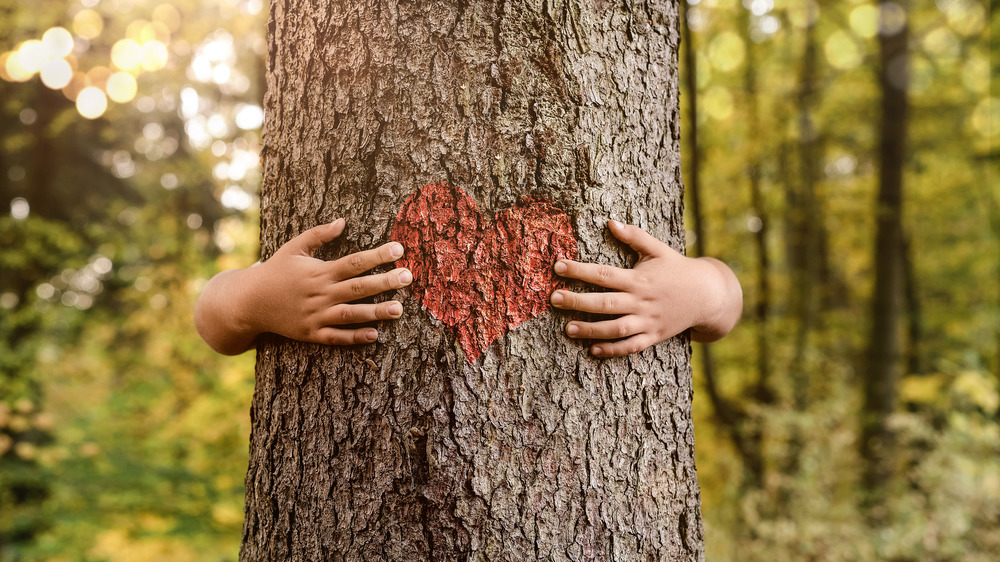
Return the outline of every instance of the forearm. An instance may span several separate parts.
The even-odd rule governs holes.
[[[254,347],[255,340],[260,333],[249,320],[253,300],[251,291],[253,286],[248,279],[251,269],[224,271],[213,277],[205,286],[195,305],[194,320],[197,331],[208,345],[216,352],[227,355],[237,355]]]
[[[703,270],[703,284],[705,304],[703,317],[691,327],[690,334],[693,341],[704,343],[710,343],[721,339],[733,329],[742,315],[743,303],[742,290],[738,279],[729,267],[722,262],[713,258],[703,257],[695,259]]]

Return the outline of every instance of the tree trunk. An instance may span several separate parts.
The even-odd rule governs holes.
[[[683,248],[677,89],[678,17],[674,1],[624,7],[613,3],[525,2],[321,3],[275,0],[271,4],[261,237],[263,258],[305,228],[345,215],[349,231],[321,255],[328,258],[387,242],[394,234],[404,243],[416,281],[398,296],[406,303],[403,320],[381,325],[377,344],[339,349],[265,337],[258,347],[242,560],[694,560],[703,558],[703,534],[693,452],[689,344],[683,336],[624,359],[597,361],[561,331],[568,317],[547,307],[552,262],[559,253],[626,267],[630,255],[605,234],[608,217],[641,225],[676,248]]]
[[[867,356],[868,361],[864,381],[864,403],[862,412],[861,451],[865,464],[863,483],[872,496],[871,503],[878,504],[885,494],[885,486],[891,476],[894,459],[893,436],[887,420],[895,409],[900,353],[899,319],[902,299],[903,261],[902,203],[907,111],[908,51],[908,28],[905,24],[896,34],[879,36],[880,56],[879,80],[882,93],[882,116],[879,127],[880,149],[879,190],[876,205],[876,235],[874,251],[874,267],[875,275],[871,307],[872,328]]]

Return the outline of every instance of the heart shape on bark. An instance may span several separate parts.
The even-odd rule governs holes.
[[[486,348],[508,331],[548,309],[550,293],[560,284],[551,267],[560,258],[577,258],[577,245],[570,221],[564,212],[549,201],[535,197],[524,197],[513,206],[498,213],[492,223],[483,218],[474,200],[462,190],[445,183],[427,184],[410,196],[399,211],[392,232],[392,239],[401,243],[406,251],[396,266],[409,268],[413,275],[412,292],[430,313],[453,331],[469,363],[473,363]]]

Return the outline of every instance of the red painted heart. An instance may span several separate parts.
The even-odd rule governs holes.
[[[551,267],[560,258],[576,259],[577,246],[569,218],[551,202],[535,197],[524,197],[514,206],[499,213],[491,224],[482,217],[474,200],[461,189],[442,183],[425,185],[409,197],[398,213],[391,238],[403,244],[406,253],[396,266],[409,268],[414,275],[411,291],[436,318],[453,330],[469,362],[474,362],[486,348],[508,331],[549,309],[549,295],[560,284]]]

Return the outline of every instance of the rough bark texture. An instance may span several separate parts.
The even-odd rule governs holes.
[[[259,344],[242,560],[701,560],[703,534],[693,452],[689,343],[681,337],[624,359],[597,361],[561,331],[568,316],[543,306],[538,315],[510,327],[494,341],[462,340],[410,290],[395,295],[406,303],[403,320],[382,325],[376,345],[334,349],[269,338]],[[445,184],[468,196],[488,224],[517,222],[501,217],[526,197],[568,217],[581,259],[627,266],[630,254],[606,236],[605,221],[610,217],[640,225],[677,248],[683,248],[677,89],[678,20],[675,2],[640,4],[490,1],[397,3],[272,0],[262,203],[262,257],[304,229],[339,216],[348,217],[348,233],[322,254],[328,258],[389,241],[399,211],[422,186]],[[497,292],[514,264],[494,259]],[[511,227],[514,238],[535,232]]]

